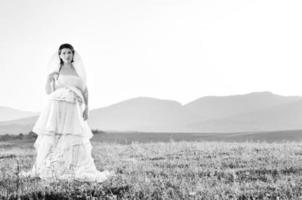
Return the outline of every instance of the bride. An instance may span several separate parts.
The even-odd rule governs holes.
[[[93,181],[102,182],[116,175],[114,171],[103,170],[102,172],[97,170],[91,154],[92,146],[89,139],[93,136],[92,132],[87,123],[88,115],[88,90],[86,84],[86,72],[82,61],[79,55],[70,44],[62,44],[57,51],[52,57],[49,63],[46,71],[47,77],[45,88],[48,98],[47,104],[42,111],[32,130],[38,135],[34,145],[37,154],[35,162],[31,170],[27,172],[24,171],[19,174],[25,177],[37,177],[48,180],[55,179],[89,181]]]

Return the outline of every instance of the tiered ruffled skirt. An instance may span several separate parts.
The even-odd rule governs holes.
[[[78,100],[79,97],[71,90],[67,88],[60,88],[49,95],[49,99],[46,105],[42,111],[32,130],[38,135],[38,136],[34,144],[37,154],[35,162],[32,169],[28,172],[22,172],[21,175],[26,176],[41,177],[39,178],[50,180],[54,179],[57,180],[61,179],[68,180],[93,181],[102,182],[114,175],[113,171],[104,170],[103,172],[97,170],[91,153],[92,147],[90,141],[90,139],[93,135],[87,121],[83,120],[83,110]]]

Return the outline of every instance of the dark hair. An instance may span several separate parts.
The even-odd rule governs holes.
[[[71,44],[65,43],[63,44],[61,44],[58,50],[58,55],[60,55],[62,50],[62,49],[67,48],[71,50],[73,55],[74,55],[74,51],[75,53],[74,48]],[[64,63],[62,59],[60,57],[60,66],[59,73],[61,69],[61,68],[63,64]],[[72,59],[71,63],[74,61],[73,58]]]

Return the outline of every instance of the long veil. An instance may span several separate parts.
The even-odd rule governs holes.
[[[74,51],[73,61],[72,64],[74,67],[77,73],[83,81],[85,84],[86,87],[87,83],[87,77],[84,64],[81,57],[77,51]],[[47,76],[53,72],[59,72],[60,64],[60,58],[57,50],[51,57],[47,65],[45,72],[46,76]]]

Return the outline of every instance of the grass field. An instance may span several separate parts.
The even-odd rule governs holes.
[[[302,142],[267,143],[263,142],[243,142],[239,143],[206,141],[200,142],[189,141],[143,143],[133,142],[129,144],[108,143],[96,141],[92,141],[93,149],[93,157],[99,170],[108,169],[116,171],[117,176],[102,183],[59,182],[49,183],[36,179],[19,179],[16,175],[17,170],[31,168],[35,158],[35,152],[33,148],[33,141],[14,140],[0,143],[0,194],[1,198],[22,199],[208,199],[298,199],[302,199]]]

